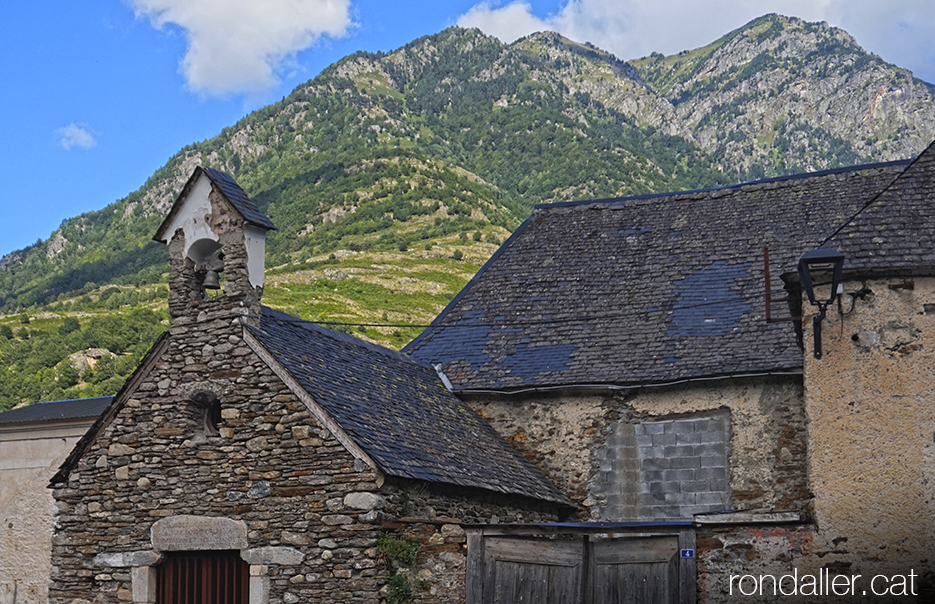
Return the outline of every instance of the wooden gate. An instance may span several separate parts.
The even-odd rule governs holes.
[[[468,529],[467,604],[694,604],[695,597],[694,533],[689,526],[609,525],[582,524],[578,525],[524,525],[475,527]]]

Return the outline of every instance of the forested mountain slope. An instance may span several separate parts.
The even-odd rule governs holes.
[[[450,29],[384,54],[357,53],[340,61],[275,104],[254,112],[211,139],[181,149],[136,192],[100,210],[66,220],[49,239],[0,259],[0,408],[20,401],[111,393],[164,321],[165,249],[149,239],[196,164],[229,171],[279,228],[268,240],[266,303],[314,320],[386,325],[336,326],[399,348],[435,315],[537,203],[709,187],[759,177],[913,156],[935,136],[933,88],[862,50],[845,31],[781,16],[765,16],[705,47],[670,57],[655,55],[627,63],[599,49],[545,32],[506,45],[475,30]],[[101,343],[102,321],[114,318],[132,326],[136,335]],[[84,365],[68,356],[80,350]]]

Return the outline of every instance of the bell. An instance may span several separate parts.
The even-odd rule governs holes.
[[[206,289],[211,289],[216,290],[220,289],[219,272],[212,270],[206,272],[203,282],[203,287]]]

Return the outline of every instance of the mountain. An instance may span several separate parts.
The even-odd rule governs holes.
[[[903,159],[915,155],[934,138],[935,87],[913,77],[911,73],[864,51],[847,32],[833,27],[770,14],[724,36],[708,46],[669,57],[656,54],[632,62],[643,80],[672,106],[671,122],[682,126],[672,133],[685,137],[707,152],[727,174],[735,170],[739,179],[795,173],[872,161]]]
[[[477,31],[454,28],[421,38],[391,53],[356,53],[334,64],[279,102],[254,112],[211,139],[183,148],[134,193],[100,210],[65,220],[50,238],[0,259],[0,408],[19,401],[111,393],[164,323],[165,249],[150,238],[196,164],[229,171],[279,228],[268,240],[266,303],[391,346],[401,347],[445,305],[537,203],[703,188],[761,177],[913,156],[935,137],[935,90],[909,73],[865,52],[841,29],[768,14],[706,46],[667,57],[656,54],[626,63],[598,48],[545,31],[506,45]],[[119,323],[128,326],[120,338],[105,338]]]

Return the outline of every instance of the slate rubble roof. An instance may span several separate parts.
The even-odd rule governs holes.
[[[792,323],[766,323],[763,247],[769,247],[772,293],[784,295],[780,274],[794,269],[801,254],[820,245],[830,232],[849,221],[910,164],[904,161],[772,179],[710,190],[637,197],[541,205],[428,328],[403,350],[423,363],[441,363],[457,391],[506,391],[539,388],[634,386],[776,372],[801,372],[802,355]],[[772,305],[773,313],[789,316],[788,306]]]
[[[389,476],[483,489],[569,505],[570,501],[481,418],[445,388],[434,369],[417,363],[405,355],[301,320],[281,312],[264,307],[259,328],[250,328],[252,333],[314,399]]]
[[[152,238],[156,241],[164,242],[167,238],[166,230],[201,174],[206,175],[213,184],[231,204],[247,223],[265,230],[276,230],[276,228],[267,216],[256,205],[230,175],[219,170],[199,166],[195,170],[182,189],[172,207]]]
[[[212,182],[243,217],[250,224],[269,230],[277,229],[270,220],[256,205],[229,174],[212,168],[204,167],[202,169]]]
[[[97,418],[108,406],[113,398],[112,396],[37,403],[0,413],[0,425],[74,419]]]
[[[868,276],[883,274],[935,274],[935,141],[899,175],[891,185],[883,190],[852,219],[843,225],[829,237],[826,244],[845,254],[845,269],[847,273]]]

